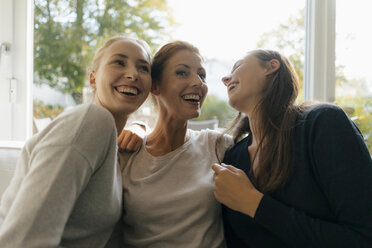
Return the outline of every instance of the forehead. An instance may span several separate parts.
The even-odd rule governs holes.
[[[259,62],[255,55],[251,54],[249,54],[235,62],[234,66],[232,67],[234,68],[239,65],[243,63],[246,64],[252,65],[253,64],[259,64]]]
[[[134,41],[128,40],[118,40],[113,43],[108,47],[104,53],[104,57],[107,58],[118,54],[125,55],[129,58],[131,59],[138,60],[144,60],[150,63],[149,59],[150,59],[148,54],[147,53],[144,48]]]
[[[258,62],[258,61],[257,57],[253,54],[249,54],[245,56],[242,60],[245,62],[254,63]]]
[[[167,65],[171,66],[175,66],[179,64],[182,64],[187,65],[191,67],[203,68],[202,63],[202,59],[200,55],[196,54],[196,53],[186,49],[181,49],[183,50],[178,51],[170,57],[167,63]]]

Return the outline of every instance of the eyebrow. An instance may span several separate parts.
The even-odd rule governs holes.
[[[128,56],[123,54],[115,54],[110,57],[114,57],[118,56],[123,58],[128,59]],[[137,60],[141,63],[145,63],[149,65],[151,64],[147,61],[143,59],[139,59]]]
[[[180,65],[186,67],[190,69],[191,67],[185,64],[177,64],[178,67]]]
[[[175,66],[183,66],[189,69],[190,69],[192,68],[188,65],[184,64],[178,64]],[[203,67],[199,67],[198,70],[202,70],[205,71],[205,68]]]

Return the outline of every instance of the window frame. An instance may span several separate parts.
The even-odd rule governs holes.
[[[10,14],[3,17],[2,21],[5,21],[11,28],[7,27],[2,34],[5,39],[0,41],[10,44],[9,58],[7,68],[9,68],[6,77],[3,81],[9,91],[9,98],[5,99],[1,102],[3,110],[4,109],[11,114],[4,117],[10,119],[10,125],[5,125],[5,127],[0,124],[0,128],[5,128],[10,129],[4,131],[6,137],[0,137],[3,146],[6,143],[12,144],[15,142],[23,142],[32,136],[33,127],[32,123],[33,119],[33,96],[32,92],[33,86],[33,12],[34,4],[33,0],[22,0],[18,1],[6,0],[1,2],[1,6],[5,7]],[[11,101],[11,88],[15,86],[15,97]]]
[[[305,56],[304,87],[304,99],[308,101],[313,101],[313,100],[329,102],[335,102],[335,54],[336,24],[336,0],[307,0],[305,9],[306,13]]]

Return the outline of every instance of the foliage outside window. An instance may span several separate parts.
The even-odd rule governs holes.
[[[61,92],[72,96],[76,104],[82,103],[83,89],[87,86],[88,70],[95,51],[107,38],[117,35],[135,36],[147,41],[154,51],[170,39],[171,32],[169,31],[174,22],[165,0],[132,0],[128,1],[116,0],[78,0],[74,1],[62,0],[35,0],[35,16],[34,81],[36,85],[47,85]],[[344,73],[345,65],[337,64],[336,69],[336,87],[338,94],[335,103],[344,109],[361,130],[371,154],[372,152],[372,104],[372,98],[364,94],[368,89],[368,82],[363,78],[347,78]],[[263,33],[256,47],[277,50],[287,56],[294,65],[295,69],[299,76],[301,87],[298,102],[303,102],[303,87],[305,36],[305,11],[301,10],[297,16],[289,18],[287,22],[280,24],[271,31]],[[213,95],[208,95],[205,101],[200,116],[197,120],[206,120],[218,118],[220,127],[226,127],[237,113],[226,102]],[[41,102],[35,102],[35,117],[42,116],[48,106]],[[148,113],[153,113],[151,104],[147,102],[143,107]],[[59,111],[57,106],[49,106],[50,111]],[[136,116],[142,119],[143,113]]]
[[[128,1],[118,0],[34,0],[34,84],[39,85],[47,85],[65,94],[71,94],[76,104],[82,103],[83,88],[87,86],[87,78],[88,70],[96,49],[102,45],[105,40],[116,35],[133,36],[143,39],[155,50],[168,35],[166,31],[174,23],[165,0],[132,0]]]
[[[342,108],[357,125],[363,135],[370,152],[372,155],[372,98],[364,93],[368,92],[368,83],[365,78],[347,78],[344,73],[345,66],[340,64],[336,64],[336,79],[335,84],[337,97],[335,103]],[[305,27],[304,23],[305,19],[305,11],[302,9],[297,17],[291,17],[286,24],[281,24],[270,32],[263,34],[258,46],[273,49],[280,51],[288,57],[294,65],[296,72],[298,73],[301,84],[300,96],[298,100],[301,104],[303,100],[303,85],[302,81],[304,69],[305,33]]]

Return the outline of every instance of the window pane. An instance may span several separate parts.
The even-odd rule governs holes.
[[[306,1],[283,0],[279,1],[273,0],[257,1],[235,0],[228,1],[216,0],[189,0],[185,1],[175,0],[168,0],[169,4],[173,10],[175,22],[178,23],[172,35],[174,39],[186,40],[198,47],[200,51],[206,58],[207,81],[209,89],[208,95],[198,120],[219,119],[219,127],[224,127],[229,123],[228,119],[234,117],[236,112],[228,106],[225,86],[221,82],[221,78],[229,73],[234,62],[244,56],[248,51],[259,48],[278,50],[293,62],[302,82],[304,63],[305,39],[305,21],[304,17]],[[303,95],[301,90],[299,98],[302,102]]]
[[[119,35],[144,39],[155,51],[163,42],[164,38],[168,37],[167,29],[172,21],[167,6],[167,0],[152,0],[140,1],[136,0],[126,1],[80,0],[71,1],[67,0],[34,0],[34,132],[40,131],[44,126],[64,110],[70,107],[85,101],[89,92],[89,83],[88,78],[89,70],[95,51],[109,38]]]
[[[198,47],[206,60],[207,80],[209,88],[209,95],[203,106],[202,113],[198,120],[218,120],[220,129],[226,127],[236,113],[228,104],[225,86],[221,82],[221,78],[229,73],[234,62],[249,51],[260,47],[279,51],[288,57],[293,62],[302,82],[304,64],[305,30],[304,12],[306,1],[276,0],[255,1],[237,0],[226,1],[222,0],[153,0],[153,6],[150,10],[147,4],[145,9],[137,9],[138,1],[124,1],[120,4],[109,9],[104,5],[105,1],[85,0],[69,1],[35,0],[35,71],[34,102],[35,132],[60,113],[71,106],[83,102],[85,94],[88,90],[88,69],[95,50],[107,38],[117,34],[142,37],[151,44],[154,51],[167,42],[178,39],[187,41]],[[152,104],[149,100],[130,118],[145,121],[152,126],[156,120]],[[302,91],[299,98],[303,100]]]
[[[346,0],[337,0],[336,11],[336,82],[336,102],[339,106],[343,107],[358,126],[363,134],[370,151],[372,154],[372,73],[370,59],[372,56],[371,43],[372,45],[372,34],[369,30],[372,22],[372,17],[370,13],[370,6],[367,1],[361,0],[350,1]]]

